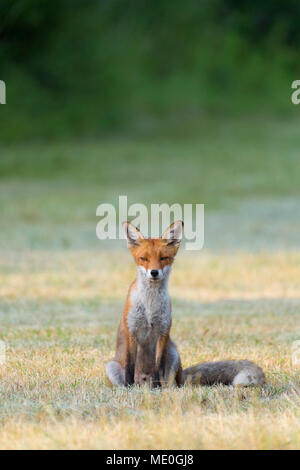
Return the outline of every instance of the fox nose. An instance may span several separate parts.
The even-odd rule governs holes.
[[[159,272],[158,270],[152,269],[151,271],[151,275],[154,279],[155,278],[158,276]]]

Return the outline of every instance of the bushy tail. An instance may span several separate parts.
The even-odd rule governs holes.
[[[216,384],[249,386],[250,385],[262,385],[266,383],[265,375],[262,369],[254,363],[247,360],[229,360],[225,361],[211,362],[201,363],[183,370],[183,383],[187,383],[202,385],[212,385]]]

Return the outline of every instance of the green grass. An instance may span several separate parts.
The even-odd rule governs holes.
[[[52,247],[67,248],[74,246],[84,247],[97,246],[94,232],[96,219],[95,214],[97,205],[102,202],[111,202],[117,204],[119,194],[127,194],[129,204],[136,202],[150,203],[155,202],[204,203],[206,211],[217,208],[232,207],[232,203],[253,198],[296,197],[300,194],[299,120],[278,119],[268,120],[244,118],[238,120],[202,120],[190,130],[182,130],[175,135],[154,136],[143,139],[123,138],[90,142],[72,142],[56,144],[30,144],[2,148],[0,163],[0,203],[2,231],[0,238],[0,246],[24,249],[28,247],[48,249]]]
[[[22,145],[2,148],[0,166],[0,176],[2,180],[17,180],[21,179],[29,184],[36,180],[40,182],[50,182],[54,185],[73,184],[80,181],[80,187],[75,187],[74,191],[86,191],[86,187],[97,188],[101,197],[124,191],[146,202],[163,199],[193,202],[201,199],[210,205],[220,204],[224,197],[238,197],[269,194],[275,195],[299,194],[300,165],[297,151],[300,142],[299,131],[299,119],[288,119],[248,118],[243,117],[239,120],[222,118],[214,119],[204,118],[190,128],[183,123],[183,129],[177,129],[176,134],[164,131],[162,136],[155,135],[138,139],[130,138],[106,139],[102,141],[80,142],[70,142],[59,144]],[[71,187],[66,187],[68,194]]]
[[[300,192],[299,121],[272,120],[267,122],[243,118],[239,121],[200,122],[196,136],[194,130],[174,136],[139,139],[127,139],[2,147],[0,163],[0,199],[1,219],[0,242],[0,338],[7,344],[7,362],[0,367],[0,448],[7,448],[276,448],[300,448],[299,368],[292,364],[292,343],[300,337],[300,252],[298,212]],[[116,202],[119,194],[127,194],[130,202],[201,202],[206,204],[206,250],[198,253],[179,252],[170,283],[174,314],[172,337],[178,343],[184,366],[207,360],[246,357],[259,363],[266,372],[268,384],[264,389],[236,390],[224,387],[170,389],[160,392],[134,388],[130,390],[108,388],[105,379],[105,363],[113,356],[117,327],[128,287],[135,274],[132,261],[124,246],[112,241],[103,244],[95,238],[96,208],[100,202]]]

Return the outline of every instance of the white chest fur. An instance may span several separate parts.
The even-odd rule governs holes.
[[[168,279],[165,279],[160,282],[152,282],[146,279],[143,275],[138,276],[137,290],[132,292],[131,297],[132,307],[128,315],[127,320],[129,329],[132,335],[136,338],[139,343],[143,344],[156,341],[159,336],[166,334],[169,328],[171,320],[170,298],[168,292]]]

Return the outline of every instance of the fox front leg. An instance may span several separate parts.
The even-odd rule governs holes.
[[[126,354],[125,369],[125,386],[130,386],[134,384],[135,369],[136,355],[136,346],[132,340],[131,339],[128,341]]]
[[[137,348],[137,353],[135,371],[135,375],[134,380],[137,385],[147,385],[152,386],[154,381],[155,367],[155,347],[150,343],[148,344],[139,344]]]
[[[166,336],[160,336],[157,343],[156,352],[156,363],[154,377],[154,386],[157,387],[161,387],[162,383],[160,383],[164,380],[166,369],[167,357],[169,341],[169,335],[164,335]]]

